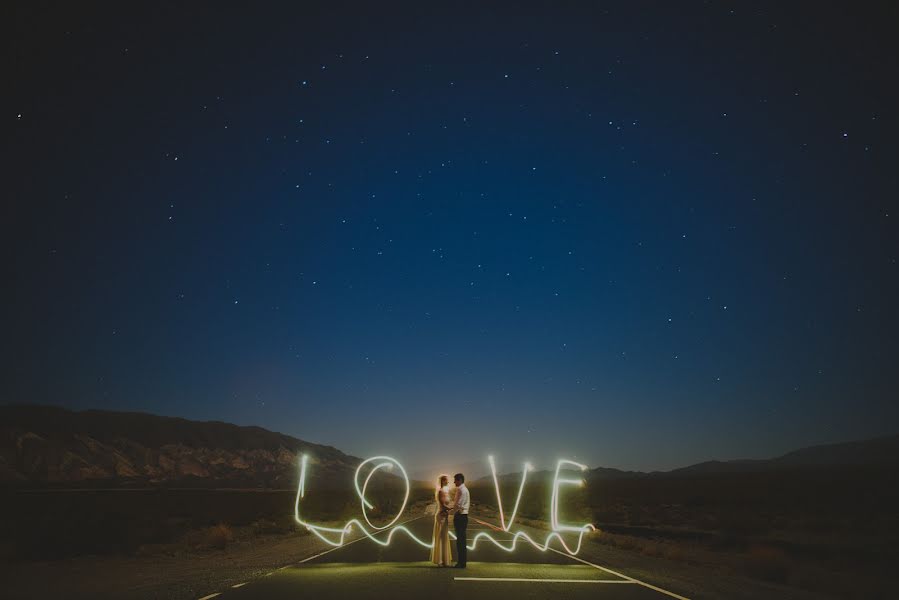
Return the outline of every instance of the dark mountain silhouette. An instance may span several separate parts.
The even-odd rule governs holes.
[[[865,466],[899,466],[899,434],[867,440],[816,446],[799,449],[773,459],[741,459],[726,461],[708,461],[668,471],[640,472],[601,467],[591,469],[584,475],[591,480],[620,480],[641,478],[728,474],[778,471],[801,468]],[[508,470],[499,477],[500,481],[506,483],[520,480],[520,471]],[[550,481],[554,472],[546,470],[530,474],[529,478],[535,481],[539,479]],[[493,484],[489,476],[481,476],[483,480]]]
[[[839,466],[876,466],[899,465],[899,434],[866,440],[814,446],[796,450],[772,459],[717,461],[710,461],[666,472],[670,475],[705,474],[743,472],[755,472],[796,468],[832,467]]]
[[[891,435],[868,440],[815,446],[794,451],[773,460],[776,464],[809,466],[824,465],[886,464],[899,462],[899,435]]]
[[[605,480],[614,479],[625,479],[637,476],[643,476],[647,473],[636,471],[626,471],[613,468],[599,467],[589,470],[589,476],[593,478]]]
[[[345,479],[345,472],[352,472],[361,460],[329,446],[314,444],[255,426],[241,426],[220,422],[201,422],[141,413],[94,410],[72,411],[57,407],[29,405],[0,406],[0,484],[25,485],[132,485],[153,484],[222,487],[294,487],[297,480],[297,454],[302,451],[314,458],[313,478],[325,473]],[[586,472],[587,478],[601,480],[770,471],[798,468],[863,465],[899,465],[899,434],[862,441],[807,447],[773,459],[751,460],[709,461],[670,471],[646,473],[599,467]],[[467,473],[470,481],[489,478],[488,466],[472,463]],[[518,479],[520,475],[510,464],[499,466],[500,480]],[[550,471],[531,474],[533,480],[552,477]]]
[[[93,410],[75,411],[50,406],[13,405],[0,407],[0,484],[89,484],[122,485],[159,484],[250,487],[293,487],[297,480],[297,453],[307,451],[316,463],[315,473],[341,473],[355,469],[360,460],[331,447],[314,444],[255,426],[240,426],[219,422],[200,422],[141,413]]]

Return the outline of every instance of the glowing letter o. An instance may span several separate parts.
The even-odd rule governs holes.
[[[387,529],[395,524],[402,514],[406,506],[410,493],[410,482],[405,470],[398,460],[390,457],[382,456],[375,456],[367,459],[360,464],[356,471],[354,481],[357,493],[360,498],[363,516],[368,524],[373,528],[377,530]],[[375,508],[365,497],[365,493],[368,484],[371,478],[378,469],[385,468],[389,469],[396,465],[402,474],[406,488],[404,498],[401,506],[395,517],[388,524],[381,526],[377,526],[369,519],[366,508]],[[375,465],[367,476],[361,488],[359,485],[359,475],[364,465],[375,460],[384,461]]]

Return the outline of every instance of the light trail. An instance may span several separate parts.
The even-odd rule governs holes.
[[[397,532],[403,532],[417,543],[426,548],[432,548],[433,544],[420,539],[405,526],[395,524],[406,508],[411,488],[407,473],[397,459],[385,456],[378,456],[367,459],[358,465],[353,483],[360,499],[364,520],[376,533],[371,533],[359,519],[350,519],[340,528],[320,526],[303,520],[300,514],[300,503],[305,494],[305,484],[308,468],[308,456],[303,453],[300,457],[300,476],[295,503],[295,520],[330,546],[339,547],[345,544],[347,535],[351,533],[354,526],[358,527],[362,534],[381,546],[388,546]],[[580,551],[584,535],[596,529],[592,524],[584,524],[580,526],[560,525],[558,517],[559,484],[584,485],[584,480],[564,479],[558,478],[563,465],[572,465],[586,471],[586,465],[563,459],[558,461],[552,486],[550,520],[553,531],[547,535],[542,544],[536,541],[523,531],[515,531],[510,545],[506,546],[486,532],[478,532],[467,546],[473,552],[480,540],[485,539],[501,549],[511,553],[516,549],[519,540],[524,540],[540,551],[552,550],[548,545],[556,538],[568,554],[575,555]],[[368,501],[365,494],[370,480],[378,469],[391,469],[395,465],[402,475],[406,488],[402,505],[393,519],[387,525],[379,526],[372,523],[366,511],[375,507]],[[505,521],[494,461],[492,455],[488,460],[492,469],[501,519],[502,529],[505,533],[510,530],[519,506],[528,470],[532,469],[531,464],[525,463],[517,498],[509,522]],[[578,533],[577,544],[573,551],[566,543],[561,534],[562,531]],[[381,460],[369,472],[360,489],[359,476],[365,464]],[[386,540],[379,539],[374,535],[388,529]],[[450,531],[450,536],[456,540],[455,535]]]
[[[505,531],[509,531],[517,513],[520,501],[524,488],[527,476],[527,472],[533,468],[528,462],[523,464],[521,481],[514,507],[507,526],[504,516],[503,507],[494,459],[493,456],[488,456],[488,460],[491,470],[496,491],[497,501],[502,529]]]

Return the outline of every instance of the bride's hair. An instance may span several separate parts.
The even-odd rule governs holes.
[[[438,476],[438,484],[442,484],[444,480],[446,480],[448,484],[449,476],[445,474],[442,474]]]

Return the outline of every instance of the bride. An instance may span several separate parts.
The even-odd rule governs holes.
[[[437,504],[433,533],[433,545],[431,552],[430,560],[437,565],[444,567],[451,566],[452,556],[449,535],[449,515],[450,501],[448,483],[448,476],[442,475],[439,479],[439,486],[436,492],[435,497]]]

